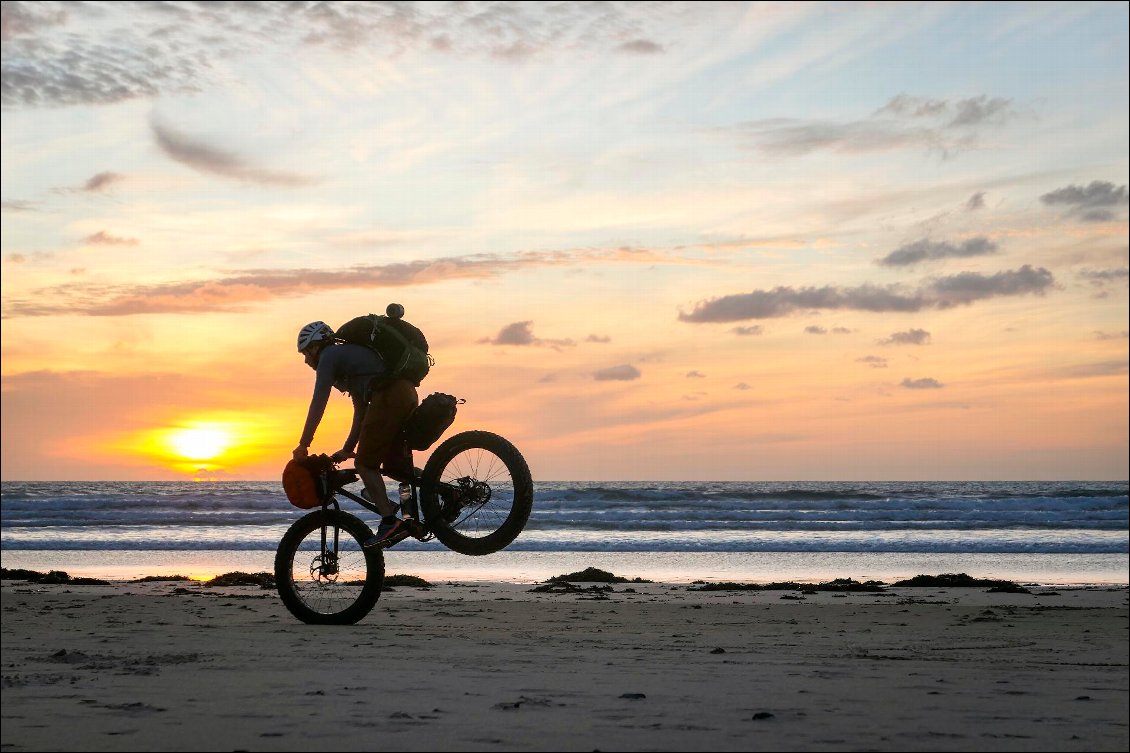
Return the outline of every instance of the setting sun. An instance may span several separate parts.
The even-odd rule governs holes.
[[[220,455],[233,444],[233,437],[226,429],[215,427],[201,427],[175,430],[168,435],[168,441],[171,448],[179,457],[189,460],[210,460]]]

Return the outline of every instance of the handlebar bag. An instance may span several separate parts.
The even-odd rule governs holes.
[[[310,509],[320,506],[329,492],[326,472],[330,466],[329,458],[323,454],[289,461],[285,467],[282,476],[283,487],[289,501],[296,507],[302,509]]]

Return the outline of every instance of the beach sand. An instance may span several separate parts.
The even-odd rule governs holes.
[[[369,617],[352,627],[312,627],[296,622],[273,592],[250,587],[206,588],[199,584],[40,585],[5,580],[2,590],[2,750],[47,750],[937,750],[1126,751],[1128,743],[1128,620],[1126,587],[1033,588],[1033,594],[988,593],[982,588],[891,588],[881,593],[691,591],[686,584],[617,584],[611,592],[531,593],[529,584],[448,584],[429,589],[399,587],[384,594]]]

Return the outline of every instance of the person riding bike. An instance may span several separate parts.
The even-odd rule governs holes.
[[[315,321],[302,327],[297,338],[298,351],[316,374],[314,389],[301,439],[293,454],[296,459],[307,457],[316,431],[324,413],[332,387],[350,395],[354,409],[350,433],[342,447],[331,456],[335,463],[355,456],[355,467],[369,497],[383,518],[374,536],[363,544],[366,548],[401,539],[412,533],[414,521],[397,518],[398,505],[387,497],[380,465],[402,465],[407,451],[401,436],[401,427],[420,401],[414,385],[404,378],[390,378],[386,366],[378,353],[364,346],[335,341],[334,330],[323,322]]]

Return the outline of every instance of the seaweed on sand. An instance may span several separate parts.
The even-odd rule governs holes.
[[[36,571],[23,569],[13,569],[1,568],[0,573],[0,579],[7,580],[22,580],[35,583],[44,584],[89,585],[111,585],[110,581],[86,577],[73,577],[64,571],[54,570],[44,573]]]
[[[276,585],[274,574],[267,572],[254,573],[254,574],[237,571],[220,575],[206,582],[204,586],[211,587],[250,586],[257,586],[262,589],[274,589]]]
[[[964,573],[947,573],[936,576],[920,575],[894,583],[895,587],[937,587],[960,588],[989,587],[991,592],[1018,593],[1032,593],[1028,590],[1012,581],[974,578]]]
[[[547,583],[650,583],[654,581],[638,578],[628,579],[594,567],[589,567],[584,570],[572,573],[555,576],[548,579]]]

